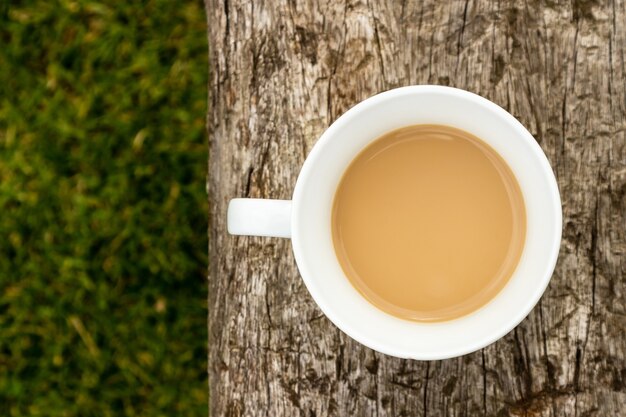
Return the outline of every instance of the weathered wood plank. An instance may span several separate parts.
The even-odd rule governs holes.
[[[209,115],[210,161],[208,186],[210,199],[209,360],[211,415],[215,416],[266,415],[451,416],[626,416],[626,141],[626,5],[624,0],[558,2],[418,1],[272,1],[207,0],[210,53]],[[397,86],[428,83],[451,85],[481,94],[506,108],[533,132],[555,169],[563,199],[564,233],[559,262],[547,293],[526,320],[506,337],[481,351],[452,360],[429,362],[402,360],[375,353],[343,335],[321,314],[299,278],[288,240],[227,236],[224,212],[230,197],[290,198],[301,165],[318,136],[339,114],[366,97]]]

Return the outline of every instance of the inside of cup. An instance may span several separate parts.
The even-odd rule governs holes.
[[[340,117],[322,136],[307,159],[297,182],[293,200],[292,234],[294,253],[302,276],[311,294],[327,316],[341,329],[356,340],[378,351],[400,357],[419,359],[441,359],[460,355],[479,349],[501,337],[521,321],[537,302],[548,283],[558,254],[561,228],[561,206],[555,179],[547,159],[532,136],[516,119],[494,103],[471,93],[449,87],[429,86],[414,86],[389,91],[362,102]],[[477,311],[451,321],[432,323],[422,323],[399,319],[380,310],[365,300],[346,278],[334,252],[331,230],[331,212],[335,191],[346,168],[362,149],[388,131],[415,124],[440,124],[459,128],[479,137],[502,156],[516,176],[524,197],[527,225],[525,246],[519,263],[511,279],[497,296]]]

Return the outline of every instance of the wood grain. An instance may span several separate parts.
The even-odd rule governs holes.
[[[212,416],[626,416],[626,79],[626,5],[624,0],[562,2],[558,1],[378,1],[206,0],[209,31],[210,69],[208,129],[210,144],[208,187],[210,204],[209,341],[210,409]],[[398,86],[428,83],[456,86],[483,95],[508,110],[531,131],[547,155],[555,171],[563,198],[564,226],[560,258],[550,286],[538,306],[512,333],[481,351],[451,360],[423,362],[392,358],[365,348],[337,330],[324,316],[308,294],[298,274],[288,240],[229,236],[226,232],[226,206],[232,197],[290,198],[301,165],[318,136],[345,110],[371,95]]]

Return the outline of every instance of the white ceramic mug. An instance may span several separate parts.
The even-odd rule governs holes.
[[[292,200],[233,199],[228,207],[228,229],[231,234],[282,237],[290,237],[299,271],[311,295],[328,318],[350,337],[377,351],[398,357],[425,360],[443,359],[463,355],[479,349],[499,339],[521,322],[539,300],[548,284],[555,266],[560,245],[562,222],[561,202],[556,180],[546,157],[530,133],[511,115],[499,106],[480,96],[458,89],[439,86],[410,86],[385,92],[365,100],[349,110],[332,124],[316,143],[306,160],[298,178]],[[430,323],[413,322],[395,317],[370,304],[350,283],[344,274],[334,251],[331,233],[331,210],[336,189],[345,170],[358,153],[370,143],[389,131],[413,124],[442,124],[462,129],[482,139],[501,155],[515,174],[523,194],[527,218],[526,241],[520,261],[512,277],[499,294],[481,308],[465,316],[449,321]]]

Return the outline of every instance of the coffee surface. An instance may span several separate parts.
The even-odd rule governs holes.
[[[511,277],[520,259],[525,240],[526,216],[522,193],[515,177],[503,159],[488,145],[473,135],[452,127],[437,125],[415,125],[396,130],[384,135],[365,148],[352,162],[344,174],[335,195],[332,216],[332,237],[338,260],[350,282],[368,301],[384,311],[400,318],[419,321],[441,321],[453,319],[475,311],[495,297]]]

